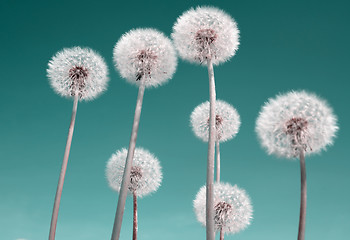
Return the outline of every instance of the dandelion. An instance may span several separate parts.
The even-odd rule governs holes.
[[[108,70],[103,58],[91,49],[87,48],[73,47],[75,48],[66,48],[56,54],[48,64],[47,75],[50,81],[51,86],[56,92],[62,96],[72,98],[74,99],[72,114],[64,156],[56,193],[50,228],[49,240],[55,239],[55,234],[60,202],[68,160],[73,134],[78,102],[80,100],[91,100],[95,98],[99,95],[106,89],[108,80]]]
[[[232,17],[220,9],[212,7],[198,7],[195,9],[191,9],[181,15],[177,20],[173,28],[173,32],[172,36],[175,46],[178,51],[180,56],[187,61],[200,64],[205,63],[210,59],[214,65],[217,65],[228,60],[235,55],[239,45],[239,31],[237,27],[237,24]]]
[[[226,102],[222,100],[217,100],[216,105],[215,127],[216,129],[216,141],[223,142],[230,140],[235,137],[239,130],[240,124],[240,117],[236,109],[232,106]],[[190,117],[191,121],[192,129],[196,136],[202,140],[208,143],[209,135],[209,112],[210,104],[208,100],[195,108]]]
[[[116,45],[113,53],[115,65],[122,77],[131,83],[140,86],[142,82],[147,87],[153,87],[161,85],[171,79],[176,69],[177,61],[175,50],[170,40],[162,33],[154,29],[147,28],[145,29],[135,29],[123,35]]]
[[[172,37],[176,48],[180,56],[185,60],[198,64],[206,63],[208,68],[209,84],[210,107],[208,153],[207,166],[207,240],[214,240],[214,223],[212,217],[214,213],[211,211],[213,204],[213,185],[214,179],[215,135],[215,108],[216,97],[214,73],[213,66],[226,61],[234,55],[239,45],[239,31],[236,22],[227,14],[222,10],[212,7],[198,7],[195,9],[191,9],[182,14],[177,20],[173,27]]]
[[[218,183],[218,182],[214,184],[214,218],[213,216],[214,224],[214,230],[220,232],[220,240],[224,240],[224,234],[232,234],[237,233],[242,230],[246,228],[251,222],[253,210],[252,205],[250,199],[245,190],[238,188],[237,185],[232,186],[227,183]],[[194,210],[198,221],[206,227],[206,188],[204,185],[198,192],[194,201]]]
[[[146,87],[154,87],[159,86],[171,78],[176,69],[177,62],[176,53],[170,40],[163,34],[153,29],[136,29],[130,31],[122,36],[115,46],[113,54],[115,66],[123,78],[127,79],[127,81],[137,85],[139,88],[131,136],[125,164],[125,168],[122,180],[112,235],[113,240],[119,239],[123,215],[127,193],[127,187],[129,184],[132,167],[132,161],[135,149],[138,129],[142,106],[144,91]]]
[[[107,88],[108,76],[108,70],[103,58],[91,49],[87,48],[74,47],[72,48],[66,48],[56,54],[49,63],[49,67],[47,72],[52,88],[61,96],[74,98],[76,95],[81,100],[91,100],[97,97]]]
[[[140,148],[136,148],[134,153],[130,176],[130,180],[128,186],[128,193],[133,195],[133,240],[137,240],[137,197],[142,197],[154,192],[158,189],[160,185],[162,180],[162,176],[161,167],[157,158],[147,150]],[[107,179],[109,184],[111,188],[119,192],[120,192],[127,154],[128,153],[127,149],[123,148],[123,149],[113,154],[107,164],[106,173]]]
[[[333,143],[334,138],[338,128],[336,123],[337,119],[334,115],[332,110],[325,101],[312,94],[302,91],[295,92],[293,91],[286,94],[280,95],[274,99],[270,99],[263,107],[256,124],[256,131],[261,141],[262,146],[267,150],[269,154],[274,154],[280,157],[293,158],[299,155],[301,150],[307,155],[314,153],[318,153]]]
[[[236,109],[226,102],[218,99],[216,103],[215,120],[216,136],[215,140],[216,144],[216,181],[219,182],[220,180],[220,152],[219,143],[227,141],[235,137],[239,130],[240,124],[240,117]],[[195,108],[190,117],[191,121],[192,129],[196,136],[202,140],[208,143],[209,135],[209,114],[210,102],[206,101]]]
[[[274,154],[280,157],[290,158],[294,158],[299,156],[300,160],[301,178],[301,192],[300,215],[298,240],[303,240],[305,232],[306,202],[307,194],[306,177],[305,156],[314,153],[318,153],[326,148],[327,146],[332,144],[338,129],[337,123],[337,119],[332,110],[326,102],[313,94],[303,91],[293,91],[286,94],[280,95],[274,99],[270,99],[263,107],[256,122],[256,131],[262,145],[269,154]]]

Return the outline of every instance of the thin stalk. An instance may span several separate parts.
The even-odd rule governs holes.
[[[141,112],[144,93],[145,87],[144,81],[141,80],[141,84],[139,88],[136,106],[135,110],[134,119],[129,145],[125,167],[119,195],[118,203],[116,212],[111,240],[118,240],[120,236],[121,227],[127,194],[128,189],[126,188],[129,184],[130,180],[130,175],[132,164],[133,157],[135,149],[140,118]]]
[[[206,240],[215,240],[214,221],[214,198],[213,194],[214,172],[215,145],[216,132],[215,121],[215,115],[216,117],[215,110],[216,98],[215,83],[213,66],[211,57],[207,61],[209,80],[209,84],[210,106],[209,129],[208,153],[207,164],[207,172],[206,195]]]
[[[137,216],[137,197],[135,191],[133,194],[133,238],[131,239],[136,240],[137,240],[138,223]]]
[[[224,240],[224,235],[221,227],[220,232],[220,240]]]
[[[301,181],[301,190],[300,209],[299,227],[298,234],[298,240],[304,240],[305,236],[305,232],[306,214],[307,192],[306,175],[306,171],[305,160],[304,151],[302,148],[300,151],[300,161]]]
[[[49,236],[49,240],[54,240],[55,238],[55,234],[57,223],[58,214],[60,203],[63,187],[65,176],[71,145],[73,134],[75,123],[77,109],[78,101],[78,94],[76,94],[74,98],[74,100],[71,118],[66,145],[65,151],[62,164],[61,170],[57,187],[56,193],[53,210],[51,221]]]
[[[220,151],[219,140],[216,140],[216,182],[220,182]]]

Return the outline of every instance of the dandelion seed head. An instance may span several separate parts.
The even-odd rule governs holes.
[[[161,183],[162,179],[162,173],[160,164],[157,158],[152,154],[148,151],[142,148],[136,148],[135,151],[130,174],[130,181],[128,187],[128,193],[131,194],[136,193],[137,197],[142,197],[156,191],[159,187]],[[112,155],[107,164],[106,171],[106,176],[110,187],[114,190],[119,192],[124,172],[125,164],[128,150],[124,148]]]
[[[304,151],[306,155],[319,152],[332,144],[338,130],[337,119],[332,110],[325,101],[313,94],[303,91],[294,91],[279,95],[273,99],[269,99],[267,103],[263,106],[256,123],[256,131],[262,145],[269,154],[274,154],[280,157],[292,158],[296,157],[300,154],[300,150]]]
[[[215,123],[217,134],[215,138],[221,142],[227,141],[231,139],[238,133],[240,125],[240,117],[236,109],[226,102],[221,100],[216,100],[216,112]],[[209,138],[209,122],[210,102],[206,101],[195,108],[191,114],[190,119],[192,129],[196,136],[202,140],[207,142]]]
[[[219,64],[228,60],[235,55],[239,45],[239,31],[236,23],[233,18],[223,11],[217,8],[211,7],[198,7],[195,9],[192,8],[181,15],[177,20],[173,27],[172,37],[174,41],[174,44],[180,56],[184,59],[190,62],[202,64],[202,63],[206,64],[208,58],[211,58],[214,65]]]
[[[225,225],[233,211],[232,206],[224,201],[219,201],[214,207],[214,222],[218,229],[220,229],[225,226]]]
[[[127,79],[130,83],[139,85],[142,80],[146,87],[153,87],[158,86],[168,81],[176,71],[177,61],[176,53],[171,41],[162,33],[154,29],[146,28],[144,29],[138,29],[132,30],[122,36],[115,46],[113,54],[115,66],[123,78]]]
[[[87,48],[74,47],[72,48],[66,48],[56,54],[49,62],[47,71],[47,75],[50,81],[51,87],[60,95],[66,97],[73,97],[78,94],[80,100],[91,100],[97,97],[107,88],[108,78],[108,68],[103,58],[91,49]]]
[[[140,184],[139,183],[141,180],[143,175],[142,174],[142,169],[138,166],[134,166],[131,168],[130,177],[130,182],[128,188],[130,192],[133,192],[140,188]]]
[[[215,231],[220,231],[221,228],[224,233],[236,233],[244,229],[251,223],[253,211],[252,205],[249,197],[244,190],[226,183],[218,182],[220,183],[214,183],[214,221]],[[194,201],[194,208],[197,220],[205,226],[206,224],[206,186],[203,186],[198,192]]]

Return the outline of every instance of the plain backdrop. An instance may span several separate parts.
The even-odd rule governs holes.
[[[223,9],[235,19],[241,32],[241,44],[237,53],[231,60],[214,68],[217,88],[217,98],[224,100],[236,107],[241,117],[242,125],[236,138],[221,145],[221,180],[245,189],[250,196],[254,207],[254,218],[251,225],[240,234],[228,236],[224,239],[265,240],[293,240],[297,237],[300,183],[298,161],[275,158],[267,155],[258,142],[255,131],[255,121],[261,107],[268,98],[287,91],[302,89],[315,93],[329,102],[338,118],[340,129],[334,144],[321,154],[306,158],[308,192],[306,234],[308,240],[330,239],[335,240],[347,240],[350,234],[349,158],[346,152],[349,148],[350,127],[349,93],[350,85],[349,57],[350,53],[349,11],[350,5],[347,1],[296,0],[292,1],[269,0],[265,1],[120,1],[18,1],[2,0],[0,4],[0,82],[0,240],[38,240],[47,239],[56,188],[65,146],[73,101],[59,96],[50,88],[46,75],[47,63],[55,53],[65,47],[79,46],[90,47],[100,53],[108,63],[110,80],[108,90],[96,100],[79,103],[76,124],[59,213],[56,240],[97,240],[110,239],[118,197],[108,186],[105,176],[105,164],[114,151],[128,146],[138,88],[127,83],[115,70],[112,59],[112,49],[122,34],[134,28],[153,27],[170,36],[175,19],[186,10],[197,5],[211,5]],[[179,60],[177,71],[168,83],[156,89],[146,89],[137,144],[155,154],[161,162],[164,177],[161,188],[152,195],[139,200],[139,240],[153,240],[205,239],[205,229],[196,221],[192,203],[199,188],[205,184],[207,144],[196,138],[190,129],[189,116],[195,107],[208,99],[208,78],[206,68]],[[122,227],[121,240],[131,239],[132,215],[131,198],[128,198]]]

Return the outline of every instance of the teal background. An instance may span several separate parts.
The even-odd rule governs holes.
[[[4,1],[0,3],[1,42],[0,47],[0,191],[0,240],[26,239],[31,240],[47,239],[55,193],[66,141],[73,101],[59,97],[50,87],[46,75],[47,63],[55,53],[65,47],[88,46],[99,52],[106,60],[110,70],[110,82],[107,91],[94,101],[79,103],[76,124],[60,208],[56,240],[91,240],[110,239],[118,197],[108,186],[104,175],[106,162],[113,152],[128,145],[138,89],[121,78],[114,68],[112,58],[112,49],[123,33],[137,27],[153,27],[170,36],[175,19],[186,10],[197,5],[214,5],[224,10],[236,19],[241,33],[241,45],[236,55],[230,61],[215,68],[217,98],[227,101],[236,107],[241,116],[242,123],[240,131],[235,139],[221,145],[222,168],[221,179],[246,189],[252,199],[255,218],[246,230],[236,235],[229,235],[224,239],[245,239],[296,240],[298,226],[300,181],[298,162],[268,156],[259,144],[254,130],[256,118],[263,103],[276,94],[294,89],[306,89],[328,100],[338,117],[340,129],[334,144],[324,153],[307,158],[308,200],[306,234],[306,240],[330,239],[339,240],[350,239],[350,193],[350,162],[346,152],[349,148],[350,126],[349,94],[350,17],[349,12],[350,4],[346,1],[295,0],[291,1],[122,1]],[[205,239],[205,229],[197,222],[193,211],[192,202],[199,188],[205,184],[207,145],[195,137],[189,125],[189,115],[196,106],[208,99],[208,78],[206,68],[179,61],[177,71],[172,80],[159,88],[147,90],[145,94],[137,145],[148,149],[158,157],[162,164],[164,177],[162,185],[156,193],[139,200],[139,240],[154,240]],[[131,239],[132,215],[131,198],[128,198],[122,228],[121,239]]]

